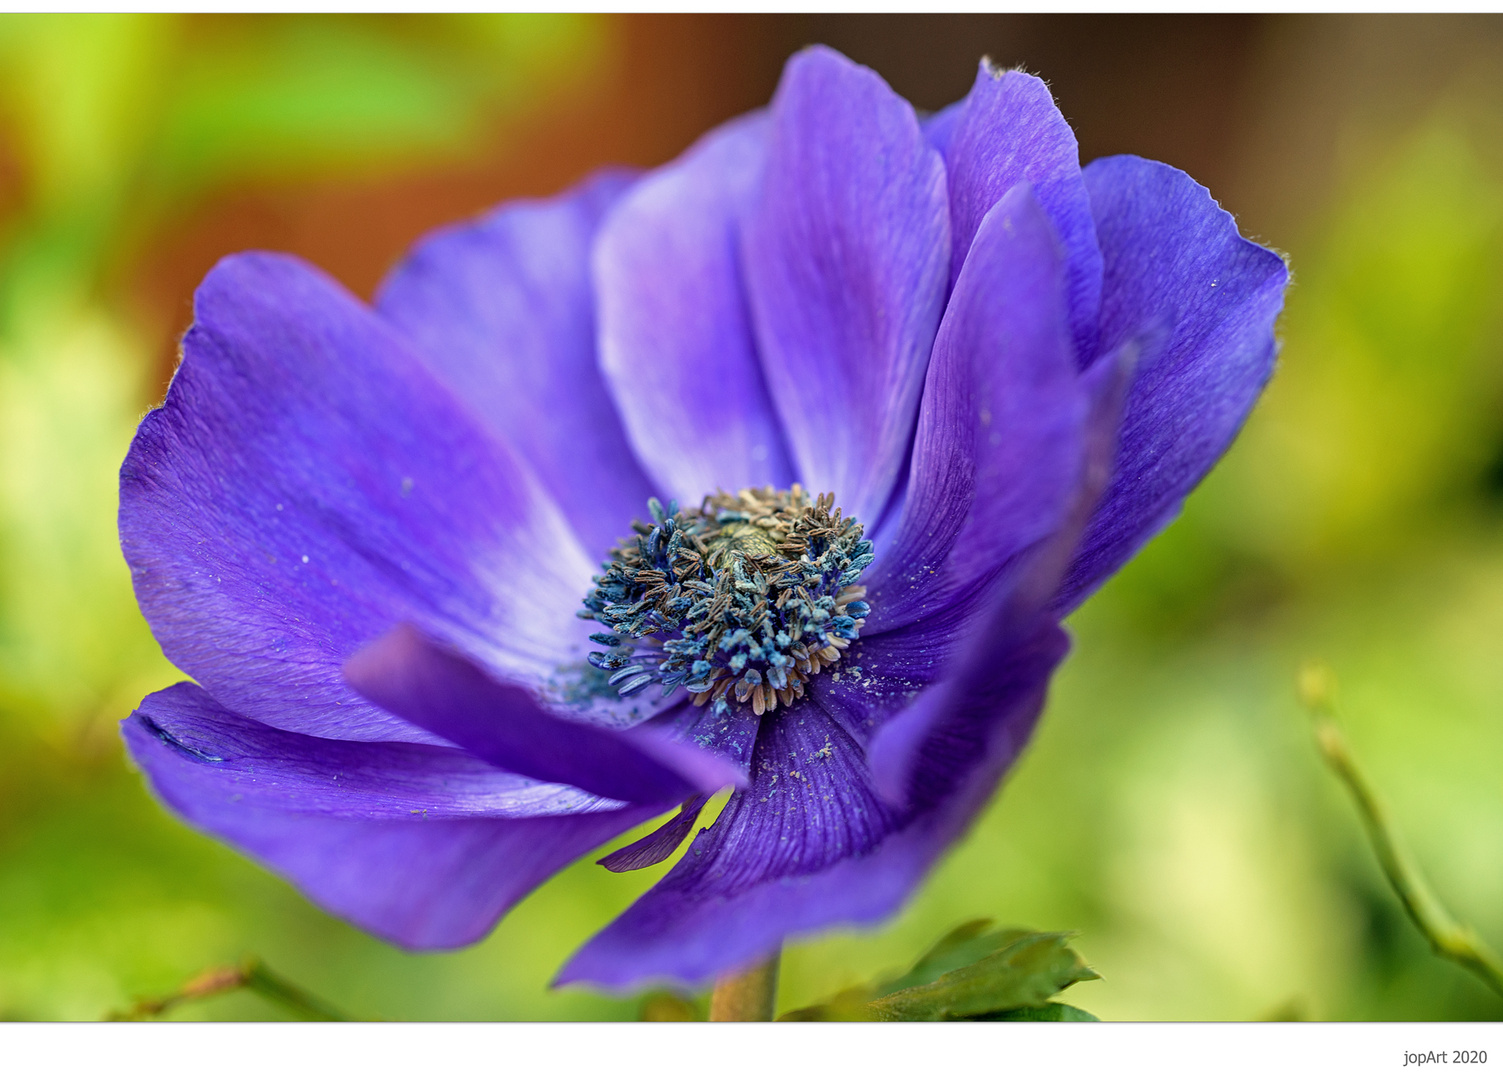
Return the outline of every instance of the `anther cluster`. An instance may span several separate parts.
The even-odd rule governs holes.
[[[830,493],[813,500],[796,484],[786,491],[766,487],[706,497],[698,509],[688,510],[650,500],[651,523],[633,522],[634,535],[612,550],[579,616],[601,622],[610,630],[590,637],[607,648],[587,657],[623,698],[657,682],[666,694],[682,685],[698,706],[712,702],[717,713],[725,713],[732,697],[761,715],[804,695],[806,682],[824,668],[837,666],[870,611],[857,580],[874,557],[857,519],[842,516]]]

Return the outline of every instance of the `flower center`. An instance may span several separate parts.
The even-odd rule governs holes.
[[[684,510],[649,500],[652,523],[633,522],[634,535],[612,550],[579,615],[604,624],[610,632],[590,635],[607,650],[590,654],[588,660],[624,698],[660,682],[665,695],[682,685],[698,706],[712,702],[718,715],[729,709],[729,698],[749,704],[759,716],[804,695],[806,682],[823,669],[836,667],[870,611],[857,580],[873,559],[872,546],[855,517],[843,518],[830,493],[813,500],[796,484],[786,491],[767,487],[706,496],[698,509]]]

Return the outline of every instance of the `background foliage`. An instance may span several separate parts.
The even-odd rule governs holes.
[[[1076,641],[1035,744],[973,833],[890,927],[794,945],[786,957],[781,1009],[901,970],[948,928],[973,916],[1082,933],[1073,943],[1104,979],[1075,985],[1064,998],[1105,1018],[1503,1019],[1503,1005],[1467,974],[1432,959],[1384,886],[1343,793],[1321,769],[1291,687],[1300,660],[1321,656],[1340,674],[1346,730],[1439,892],[1457,915],[1503,944],[1503,347],[1503,28],[1492,19],[993,20],[601,19],[579,17],[239,18],[0,16],[0,1017],[93,1018],[249,951],[355,1014],[409,1019],[634,1017],[639,1003],[545,988],[563,958],[662,872],[612,876],[586,860],[541,888],[478,947],[450,955],[405,955],[318,912],[281,881],[168,817],[125,763],[115,725],[144,694],[176,678],[137,613],[114,533],[116,471],[140,414],[163,393],[192,286],[217,256],[252,245],[298,249],[364,292],[423,229],[519,194],[545,194],[606,160],[665,161],[708,124],[766,99],[784,55],[816,37],[874,65],[925,108],[960,94],[980,50],[1050,77],[1090,156],[1133,149],[1190,168],[1262,240],[1291,253],[1295,269],[1280,372],[1237,447],[1176,523],[1072,621]],[[271,1007],[242,994],[182,1009],[181,1018],[272,1018]],[[1153,70],[1114,67],[1125,35]],[[1183,111],[1185,100],[1212,102],[1208,120]]]

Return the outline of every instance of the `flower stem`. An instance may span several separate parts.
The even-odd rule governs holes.
[[[780,958],[779,949],[760,964],[735,974],[724,977],[715,983],[710,1002],[709,1021],[772,1021],[775,1006]]]
[[[248,957],[240,964],[210,968],[191,979],[175,993],[162,998],[140,1000],[124,1011],[112,1013],[107,1020],[142,1020],[162,1015],[181,1004],[202,1000],[239,989],[246,989],[309,1020],[328,1021],[345,1021],[351,1019],[346,1014],[271,971],[258,958]]]
[[[1419,870],[1398,839],[1381,800],[1357,764],[1340,729],[1335,725],[1329,673],[1308,668],[1301,676],[1301,696],[1316,722],[1316,741],[1328,766],[1345,784],[1353,798],[1381,868],[1410,919],[1438,955],[1469,970],[1497,993],[1503,996],[1503,962],[1471,927],[1456,921],[1434,895]]]

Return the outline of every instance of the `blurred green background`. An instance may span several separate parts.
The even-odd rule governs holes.
[[[784,967],[784,1009],[898,966],[967,917],[1082,932],[1077,946],[1105,978],[1070,990],[1065,999],[1111,1019],[1503,1019],[1503,1004],[1471,976],[1432,957],[1383,883],[1345,795],[1321,768],[1292,688],[1299,662],[1322,657],[1338,672],[1344,727],[1436,888],[1456,914],[1503,946],[1503,234],[1503,23],[1492,17],[353,17],[0,16],[0,1018],[94,1018],[248,952],[354,1013],[396,1019],[633,1018],[640,1002],[545,988],[563,959],[661,872],[613,876],[586,860],[542,887],[475,949],[409,956],[321,914],[285,884],[163,812],[124,760],[115,725],[144,694],[176,678],[137,613],[115,537],[116,471],[140,414],[163,394],[195,283],[220,255],[249,246],[297,250],[366,294],[420,232],[509,197],[550,193],[605,162],[661,163],[713,123],[767,100],[785,56],[820,39],[875,67],[922,108],[962,95],[981,52],[1044,75],[1081,137],[1083,158],[1128,151],[1169,160],[1209,185],[1249,234],[1290,254],[1294,266],[1280,371],[1240,442],[1171,528],[1071,621],[1076,640],[1035,743],[973,832],[888,928],[790,945]],[[274,1007],[243,993],[178,1010],[178,1018],[275,1019]]]

